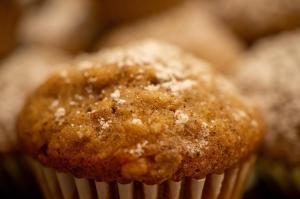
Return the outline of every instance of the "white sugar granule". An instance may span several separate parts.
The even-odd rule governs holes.
[[[117,88],[113,93],[110,94],[112,95],[110,95],[112,99],[118,103],[119,104],[124,104],[126,101],[122,99],[120,99],[120,92]]]
[[[232,112],[233,116],[236,121],[239,121],[247,117],[247,115],[244,111],[240,110],[237,110]]]
[[[133,124],[138,125],[142,125],[142,121],[141,120],[137,118],[133,118],[131,122]]]
[[[70,102],[69,100],[69,104],[72,106],[76,105],[78,103],[76,102],[71,100]]]
[[[91,63],[93,62],[87,61],[83,61],[79,63],[78,62],[78,66],[79,70],[83,70],[91,68],[93,64]]]
[[[100,118],[99,121],[101,128],[101,129],[105,130],[105,129],[109,128],[112,121],[111,120],[105,121],[104,118]]]
[[[188,80],[178,81],[174,80],[167,82],[163,83],[162,86],[163,87],[167,89],[169,89],[173,92],[175,93],[177,92],[191,88],[192,86],[196,84],[196,82],[192,80],[186,79]]]
[[[60,107],[56,110],[55,115],[55,121],[58,122],[59,126],[60,124],[61,126],[64,121],[64,117],[66,113],[65,109],[62,107]]]
[[[118,89],[116,90],[112,93],[110,94],[112,95],[110,95],[112,99],[117,100],[120,98],[120,91]]]
[[[133,149],[129,150],[129,153],[139,155],[137,156],[141,156],[144,152],[144,148],[148,143],[148,141],[144,141],[143,143],[139,143],[137,144],[135,149]]]
[[[185,124],[187,121],[188,123],[189,117],[187,114],[180,110],[176,110],[175,113],[175,117],[176,119],[175,123],[178,124]]]
[[[50,107],[51,109],[55,108],[59,105],[59,101],[58,100],[54,100],[51,104]]]
[[[88,82],[92,83],[97,81],[97,77],[90,77],[88,80]]]
[[[145,90],[152,91],[156,91],[161,87],[158,85],[154,85],[150,84],[150,85],[144,87]]]
[[[84,99],[84,97],[78,94],[75,94],[74,99],[75,97],[75,99],[80,101]]]

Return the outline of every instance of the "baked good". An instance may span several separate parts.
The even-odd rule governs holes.
[[[58,68],[55,64],[65,61],[68,59],[66,54],[57,50],[40,47],[19,47],[13,54],[2,61],[0,69],[0,93],[1,97],[0,106],[1,111],[0,118],[0,152],[2,153],[15,150],[17,141],[15,127],[17,116],[22,107],[27,96],[34,89],[45,79],[50,72]]]
[[[30,43],[39,44],[52,47],[59,48],[75,53],[86,50],[89,48],[94,38],[98,35],[99,31],[103,28],[104,20],[101,14],[101,7],[99,1],[95,0],[46,0],[39,5],[32,6],[32,7],[25,10],[23,19],[20,25],[19,35],[22,43]]]
[[[79,59],[73,68],[63,70],[52,76],[30,96],[19,118],[18,125],[19,136],[24,149],[34,160],[36,168],[50,176],[54,176],[51,181],[56,188],[49,191],[56,199],[61,192],[65,198],[75,193],[77,188],[78,194],[92,196],[95,185],[99,194],[119,194],[120,198],[130,198],[137,194],[141,199],[143,190],[145,197],[154,198],[158,195],[163,194],[179,197],[180,189],[184,192],[184,198],[194,197],[204,195],[210,198],[216,198],[219,194],[233,198],[239,195],[253,155],[263,136],[263,124],[257,110],[243,99],[229,82],[203,62],[171,45],[151,40],[148,40],[106,50]],[[170,188],[164,189],[163,186],[170,184]]]
[[[243,38],[249,42],[253,42],[259,38],[283,31],[288,30],[294,29],[300,26],[300,2],[292,0],[224,0],[213,0],[213,7],[216,14],[235,32]]]
[[[19,20],[20,14],[20,10],[15,0],[3,0],[1,1],[0,2],[0,25],[1,29],[0,34],[0,58],[1,58],[9,52],[16,44],[16,37],[17,27]]]
[[[8,57],[2,60],[0,66],[0,94],[1,98],[0,103],[0,162],[1,160],[0,169],[0,181],[1,197],[8,198],[21,198],[19,197],[32,198],[37,194],[36,188],[28,170],[26,166],[24,156],[19,151],[17,140],[17,135],[15,127],[18,113],[19,113],[24,103],[26,98],[38,84],[42,82],[50,72],[58,68],[55,64],[68,60],[68,55],[54,49],[49,49],[36,46],[34,47],[19,47]]]
[[[274,37],[266,39],[256,44],[245,56],[239,63],[239,69],[234,76],[234,78],[243,91],[255,101],[262,109],[267,121],[268,131],[262,150],[261,164],[259,169],[262,170],[260,174],[269,181],[273,181],[284,191],[294,197],[299,196],[300,190],[300,178],[299,174],[300,158],[300,131],[299,127],[300,123],[300,105],[299,107],[300,96],[299,92],[300,88],[300,48],[298,44],[300,41],[300,31],[287,33]]]
[[[212,15],[210,14],[206,4],[202,2],[190,0],[160,14],[144,19],[140,20],[135,23],[120,27],[102,36],[98,44],[98,48],[115,46],[141,39],[152,38],[163,40],[175,44],[188,51],[213,64],[218,69],[223,72],[231,71],[231,67],[235,61],[241,54],[243,50],[243,44],[222,24]]]

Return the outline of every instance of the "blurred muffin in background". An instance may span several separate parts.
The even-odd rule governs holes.
[[[100,0],[101,2],[102,9],[105,17],[109,24],[113,25],[127,22],[136,20],[145,17],[164,11],[169,8],[183,1],[184,0]]]
[[[300,26],[300,1],[290,0],[213,0],[213,8],[216,14],[220,16],[221,19],[236,33],[249,42],[252,42],[261,37],[280,32],[281,31],[293,29]]]
[[[114,30],[100,38],[98,45],[98,48],[102,48],[111,46],[115,46],[137,40],[148,38],[153,38],[163,40],[175,44],[188,51],[211,63],[223,72],[227,71],[235,60],[239,57],[242,51],[242,45],[239,40],[235,37],[220,23],[211,15],[209,13],[206,6],[199,1],[186,1],[186,2],[163,13],[152,17],[141,20]]]
[[[28,172],[25,172],[26,168],[24,166],[24,158],[18,153],[17,138],[15,126],[18,114],[28,94],[46,78],[49,73],[60,67],[56,66],[56,64],[67,60],[69,56],[64,53],[56,50],[39,47],[19,47],[8,57],[2,60],[0,64],[0,94],[1,98],[0,103],[0,162],[0,182],[1,196],[7,192],[12,191],[7,194],[17,194],[21,195],[26,193],[31,195],[38,193],[35,191],[31,192],[30,185],[31,179],[28,179]]]
[[[23,9],[27,9],[31,7],[36,6],[44,2],[45,1],[47,0],[16,0],[21,7]]]
[[[45,0],[24,10],[24,17],[20,25],[19,35],[22,43],[36,43],[63,49],[72,52],[77,52],[85,50],[90,46],[92,41],[99,32],[103,26],[103,18],[100,17],[101,13],[99,4],[101,3],[97,0]]]
[[[20,16],[20,9],[18,5],[15,0],[1,0],[0,3],[0,58],[2,57],[12,49],[16,44],[16,40],[17,28]]]
[[[269,182],[276,182],[275,186],[279,186],[284,191],[294,197],[300,196],[300,44],[300,30],[295,32],[283,34],[270,39],[266,39],[256,44],[245,56],[239,64],[239,69],[234,76],[237,84],[242,88],[244,92],[260,105],[265,114],[269,128],[262,151],[262,157],[260,163],[260,175]]]

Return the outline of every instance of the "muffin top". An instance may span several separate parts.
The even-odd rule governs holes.
[[[150,37],[165,41],[177,45],[183,49],[192,53],[209,62],[219,70],[223,72],[227,72],[231,69],[232,63],[236,61],[243,51],[243,44],[221,23],[210,13],[206,3],[194,0],[190,0],[160,14],[144,19],[140,20],[135,23],[126,25],[120,28],[117,28],[103,36],[101,38],[98,44],[100,48],[126,44],[135,40],[148,38]]]
[[[220,16],[222,20],[226,22],[234,31],[245,39],[251,42],[258,38],[285,30],[293,29],[300,26],[300,2],[292,0],[254,0],[250,1],[244,0],[214,0],[214,9],[216,13]]]
[[[300,30],[293,33],[288,33],[262,41],[253,47],[253,49],[239,62],[239,71],[234,75],[237,81],[237,85],[240,85],[244,92],[255,100],[261,107],[266,116],[267,124],[269,128],[264,144],[263,151],[265,155],[272,159],[278,160],[288,164],[295,164],[299,165],[300,161],[300,73],[300,48],[299,44],[300,40]]]
[[[66,61],[68,56],[61,52],[54,49],[50,49],[36,46],[37,47],[22,47],[15,50],[13,54],[1,62],[0,67],[0,94],[1,98],[0,103],[0,154],[16,150],[17,139],[15,125],[17,117],[23,106],[26,98],[41,82],[45,80],[48,74],[52,71],[58,68],[53,64],[58,64],[59,62]]]
[[[18,131],[25,150],[32,156],[44,164],[62,171],[69,172],[78,177],[92,178],[101,181],[109,181],[116,180],[120,182],[135,180],[149,184],[158,183],[168,179],[178,180],[186,176],[200,178],[210,173],[219,173],[248,157],[256,148],[262,138],[263,127],[258,113],[240,97],[233,86],[203,62],[171,45],[151,40],[147,40],[125,46],[102,51],[96,54],[84,56],[70,65],[74,66],[50,77],[28,100],[20,116],[18,124]]]

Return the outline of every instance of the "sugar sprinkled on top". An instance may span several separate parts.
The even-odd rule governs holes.
[[[148,143],[148,141],[144,141],[143,143],[139,143],[137,144],[135,149],[133,149],[129,150],[129,153],[139,155],[137,156],[141,156],[144,152],[144,148]]]
[[[58,122],[59,126],[60,124],[61,126],[64,121],[64,117],[66,113],[65,109],[63,107],[59,107],[59,109],[58,107],[55,113],[55,121]]]
[[[155,91],[159,90],[160,86],[158,85],[154,85],[150,84],[150,85],[144,87],[145,90],[151,91]]]
[[[117,89],[112,93],[110,94],[112,95],[110,95],[112,99],[118,103],[119,104],[124,104],[126,101],[122,99],[120,99],[120,91],[121,90]]]
[[[110,95],[112,99],[117,100],[120,98],[120,92],[117,88],[113,93],[110,94],[112,95]]]
[[[187,79],[188,80],[178,81],[174,80],[166,82],[162,84],[162,87],[169,89],[174,93],[178,93],[177,92],[191,88],[192,86],[196,84],[196,81],[191,80]]]
[[[95,67],[103,65],[107,65],[114,64],[121,68],[131,66],[138,66],[143,67],[147,65],[153,67],[156,73],[156,76],[159,80],[164,82],[180,78],[181,79],[187,78],[188,75],[195,74],[195,72],[203,70],[208,70],[209,67],[204,63],[195,59],[191,56],[182,53],[181,50],[174,46],[163,42],[157,42],[153,40],[146,40],[138,44],[134,43],[127,48],[116,48],[104,50],[100,51],[96,57],[94,61],[100,64],[93,66]],[[174,86],[176,90],[180,90],[186,88],[190,88],[193,81],[188,79],[185,81],[179,82],[180,85]],[[77,66],[82,70],[91,67],[91,64],[84,61]],[[94,79],[91,81],[95,81]]]
[[[138,125],[142,125],[142,121],[138,118],[133,118],[131,122],[133,124]]]
[[[181,110],[176,110],[175,112],[175,116],[176,120],[175,123],[178,124],[185,124],[187,121],[188,123],[189,117],[186,113]]]
[[[59,101],[57,100],[53,100],[50,106],[51,109],[55,108],[59,105]]]
[[[111,120],[105,121],[105,119],[103,118],[102,118],[98,119],[98,120],[102,130],[104,130],[108,128],[109,128],[110,125],[112,121]]]
[[[82,61],[78,63],[78,67],[80,70],[84,70],[92,67],[92,63],[89,61],[85,61],[87,60],[83,61]]]

